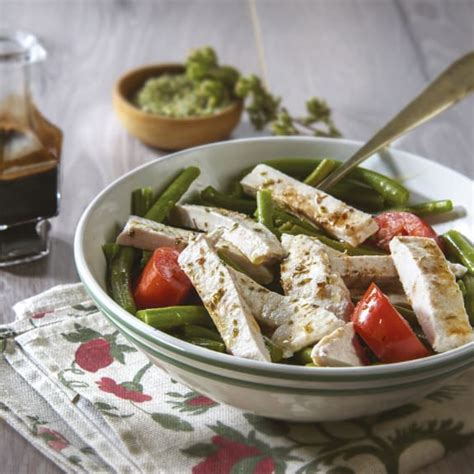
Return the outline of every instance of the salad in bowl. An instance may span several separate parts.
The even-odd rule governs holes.
[[[223,193],[210,185],[189,200],[181,200],[200,173],[199,167],[190,166],[180,170],[168,186],[156,194],[151,187],[138,188],[131,193],[131,214],[115,241],[104,245],[109,293],[118,304],[145,323],[189,343],[242,358],[269,363],[302,364],[311,367],[354,367],[410,361],[455,349],[473,341],[474,307],[474,248],[467,238],[454,229],[439,236],[423,217],[453,211],[451,200],[433,201],[409,205],[409,192],[402,184],[386,176],[360,167],[326,193],[318,188],[318,183],[341,163],[332,159],[291,159],[265,160],[239,173]]]

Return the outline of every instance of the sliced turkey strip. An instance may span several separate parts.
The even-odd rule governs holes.
[[[196,232],[169,226],[164,224],[158,223],[154,221],[135,216],[130,216],[124,228],[117,238],[116,243],[121,245],[134,247],[139,249],[151,251],[164,246],[175,246],[182,249],[186,246],[191,238],[197,236]]]
[[[404,289],[419,322],[433,349],[438,352],[444,352],[461,346],[473,340],[473,330],[464,306],[463,296],[445,257],[439,247],[433,239],[421,237],[396,237],[390,243],[390,251]]]
[[[324,245],[317,240],[304,235],[293,236],[288,234],[282,234],[282,244],[287,254],[281,265],[281,284],[286,295],[294,298],[305,299],[331,312],[341,319],[347,321],[350,317],[354,307],[352,302],[350,293],[339,273],[334,268]]]
[[[311,355],[314,363],[319,366],[332,366],[336,367],[347,366],[352,366],[352,367],[365,365],[361,357],[360,349],[357,347],[359,343],[356,338],[353,323],[348,323],[342,327],[338,328],[330,334],[322,338],[313,348]]]
[[[270,362],[270,356],[259,327],[249,306],[237,282],[236,272],[222,262],[217,253],[210,239],[204,235],[200,235],[181,252],[178,262],[193,284],[220,333],[229,352],[236,356],[249,359]]]
[[[271,191],[273,200],[289,212],[300,217],[304,217],[318,226],[326,230],[329,234],[354,246],[358,246],[378,231],[378,226],[371,215],[356,209],[324,192],[301,182],[265,164],[259,164],[241,180],[241,185],[247,194],[254,195],[260,190],[266,189]]]
[[[284,257],[284,252],[279,240],[266,227],[243,214],[236,212],[218,208],[194,205],[181,205],[175,207],[171,215],[170,220],[172,224],[206,232],[210,232],[216,229],[222,229],[221,238],[234,246],[254,264],[272,263]]]

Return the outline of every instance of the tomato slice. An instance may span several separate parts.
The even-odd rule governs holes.
[[[141,309],[170,306],[182,304],[192,288],[191,282],[178,264],[179,251],[175,248],[171,247],[162,247],[155,250],[141,274],[137,282],[134,293],[135,301],[138,308]]]
[[[379,226],[378,232],[372,237],[372,241],[381,249],[389,250],[389,244],[392,239],[397,236],[410,236],[427,237],[435,239],[441,248],[441,240],[436,233],[433,228],[422,219],[414,214],[408,212],[398,211],[386,211],[373,217]]]
[[[430,351],[422,344],[407,322],[392,305],[389,300],[373,282],[355,308],[352,318],[356,332],[380,360],[385,363],[391,363],[405,361],[430,356]]]

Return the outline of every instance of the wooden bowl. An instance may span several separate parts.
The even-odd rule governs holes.
[[[165,73],[184,73],[184,65],[171,63],[147,66],[129,71],[119,79],[115,85],[113,93],[113,104],[118,117],[129,133],[150,146],[168,150],[177,150],[226,139],[240,121],[243,107],[242,101],[237,100],[228,107],[217,113],[210,116],[202,117],[174,118],[152,114],[143,111],[133,104],[132,99],[135,94],[148,78],[158,76]]]

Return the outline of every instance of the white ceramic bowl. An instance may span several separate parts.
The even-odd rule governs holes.
[[[136,169],[114,182],[98,195],[85,211],[76,230],[75,241],[75,261],[82,282],[105,316],[134,344],[149,357],[152,362],[166,370],[173,378],[218,401],[267,417],[298,421],[340,420],[378,412],[395,407],[424,396],[474,364],[474,342],[449,352],[419,360],[393,364],[354,368],[314,368],[262,363],[213,352],[184,342],[148,326],[124,310],[109,297],[105,290],[105,263],[101,249],[102,243],[112,240],[129,215],[131,191],[146,185],[160,190],[180,169],[190,165],[200,166],[201,175],[193,187],[193,191],[210,184],[220,189],[241,170],[264,160],[285,157],[329,157],[345,160],[362,144],[352,141],[294,137],[248,139],[224,142],[186,150],[149,163]],[[435,199],[450,198],[458,205],[468,210],[467,215],[457,217],[454,221],[436,226],[440,231],[453,227],[468,235],[473,236],[474,182],[452,170],[409,153],[392,150],[381,156],[374,156],[365,165],[375,170],[403,179],[409,189],[416,190],[415,199]]]

